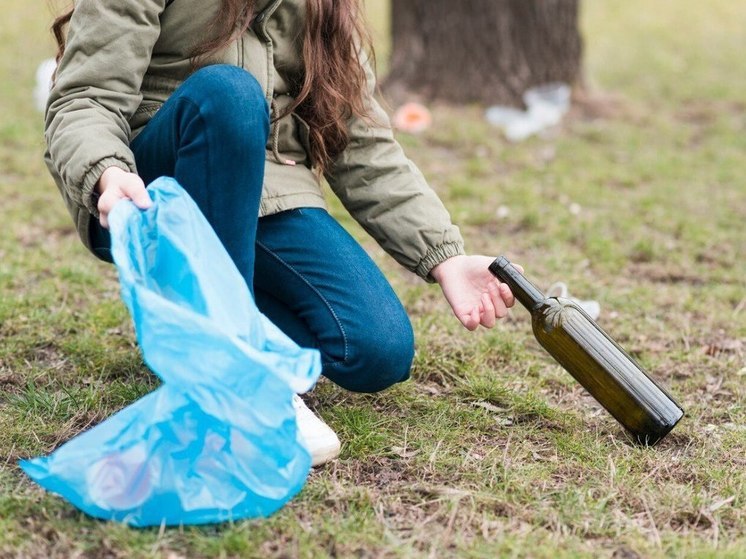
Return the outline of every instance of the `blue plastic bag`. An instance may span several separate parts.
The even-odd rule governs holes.
[[[49,456],[21,462],[22,469],[44,488],[59,494],[91,516],[122,521],[135,526],[209,523],[268,515],[282,506],[302,488],[310,468],[310,456],[298,441],[292,395],[312,388],[321,371],[320,357],[316,350],[301,349],[259,312],[241,275],[195,203],[173,179],[160,178],[148,187],[154,206],[143,212],[128,201],[117,204],[110,215],[113,257],[119,272],[122,297],[133,318],[138,341],[147,364],[164,382],[154,391],[58,449]]]

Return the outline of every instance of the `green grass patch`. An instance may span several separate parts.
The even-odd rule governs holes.
[[[344,446],[339,460],[313,472],[300,495],[271,518],[215,526],[138,530],[94,520],[32,484],[16,467],[17,460],[46,453],[159,386],[142,361],[113,270],[86,254],[42,162],[41,116],[30,105],[36,64],[53,53],[48,17],[32,3],[10,0],[0,36],[0,187],[4,215],[0,252],[0,556],[5,557],[573,557],[743,557],[746,553],[746,236],[746,150],[743,55],[746,38],[746,7],[737,2],[661,1],[653,11],[641,0],[583,2],[581,11],[591,103],[579,105],[557,131],[513,145],[486,124],[480,107],[433,106],[434,126],[424,134],[399,138],[459,222],[470,252],[508,256],[521,263],[542,288],[562,279],[576,297],[601,301],[601,324],[680,400],[688,415],[669,437],[653,449],[633,445],[623,431],[533,340],[527,313],[518,307],[494,331],[466,332],[456,322],[436,286],[425,285],[391,262],[331,198],[331,209],[378,261],[409,311],[418,341],[411,381],[378,395],[349,394],[324,381],[312,392],[311,404],[339,434]],[[387,66],[388,3],[368,1],[382,70]]]

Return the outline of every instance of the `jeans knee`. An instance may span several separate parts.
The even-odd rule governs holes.
[[[269,108],[262,88],[256,78],[249,72],[239,67],[225,64],[205,66],[192,74],[183,84],[184,91],[182,96],[197,108],[200,118],[205,126],[218,128],[220,134],[225,141],[238,140],[244,142],[256,139],[257,147],[264,149],[269,131]]]
[[[357,334],[348,335],[346,358],[325,370],[324,374],[343,388],[356,392],[372,393],[381,391],[395,384],[408,379],[414,355],[414,335],[407,316],[397,324],[381,324],[374,332],[369,328]]]
[[[223,107],[249,109],[257,109],[261,112],[269,111],[264,91],[256,78],[248,71],[240,67],[227,64],[217,64],[203,67],[196,71],[184,82],[201,93],[203,98],[220,101],[216,106]]]

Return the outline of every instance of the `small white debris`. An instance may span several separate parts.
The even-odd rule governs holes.
[[[734,495],[724,499],[723,499],[714,503],[709,507],[709,512],[713,512],[731,503],[735,500],[735,495]]]
[[[36,73],[36,85],[33,94],[35,107],[41,112],[45,112],[47,100],[52,86],[52,79],[57,65],[55,59],[46,59],[39,64]]]
[[[502,129],[507,139],[512,142],[518,142],[558,124],[569,109],[570,105],[571,89],[568,84],[557,82],[542,85],[528,89],[523,95],[523,100],[528,110],[524,111],[512,107],[496,105],[488,108],[485,115],[486,120],[491,124]]]

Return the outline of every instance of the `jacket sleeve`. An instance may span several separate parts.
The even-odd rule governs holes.
[[[140,0],[136,2],[117,0],[77,0],[70,24],[65,52],[58,67],[56,81],[51,91],[47,105],[45,128],[48,156],[68,195],[75,203],[97,216],[98,212],[92,195],[95,185],[103,171],[110,166],[116,166],[136,173],[134,157],[129,147],[130,133],[129,121],[142,100],[140,90],[143,77],[149,65],[153,47],[160,33],[159,17],[167,0]]]
[[[368,83],[368,108],[373,125],[360,118],[353,118],[350,125],[350,144],[334,162],[326,176],[331,188],[356,221],[401,265],[428,281],[433,281],[429,274],[433,267],[450,257],[464,253],[464,243],[457,227],[451,223],[449,214],[436,194],[428,185],[419,169],[405,155],[401,147],[394,138],[387,114],[374,98],[375,78],[371,65],[367,60],[364,65]]]

